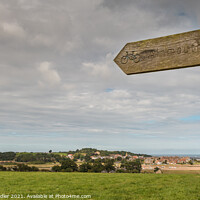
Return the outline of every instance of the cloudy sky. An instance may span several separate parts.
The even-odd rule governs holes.
[[[139,153],[200,153],[200,71],[199,67],[126,76],[113,61],[116,55],[127,42],[131,42],[199,29],[200,19],[200,1],[196,0],[70,0],[0,0],[0,147],[0,151],[47,151],[51,149],[55,151],[63,151],[86,147],[111,150],[127,150]]]

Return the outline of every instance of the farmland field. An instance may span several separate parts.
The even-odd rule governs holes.
[[[59,173],[37,172],[0,172],[0,195],[10,195],[8,198],[0,198],[1,199],[11,199],[11,195],[12,194],[19,195],[18,198],[12,198],[13,199],[21,199],[22,195],[24,199],[30,199],[30,196],[27,198],[27,195],[38,195],[45,194],[48,198],[33,198],[34,196],[31,199],[64,199],[55,197],[56,194],[63,195],[91,195],[91,198],[86,198],[84,199],[105,200],[146,200],[144,199],[153,200],[196,200],[200,199],[200,175],[196,174],[123,174],[114,174],[102,173],[98,174],[92,173]],[[54,195],[54,198],[49,198],[49,195]],[[78,198],[70,198],[74,200]]]

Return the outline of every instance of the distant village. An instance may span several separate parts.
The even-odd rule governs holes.
[[[178,168],[175,166],[185,166],[186,164],[191,165],[193,165],[194,160],[187,156],[186,157],[172,156],[159,156],[135,155],[131,155],[127,153],[125,155],[117,154],[111,154],[107,156],[102,156],[100,152],[101,151],[97,151],[93,153],[95,154],[91,156],[90,157],[90,162],[94,162],[98,160],[99,160],[103,163],[106,160],[112,160],[116,170],[122,169],[123,163],[126,162],[130,162],[139,161],[141,164],[141,170],[143,170],[143,172],[148,171],[153,171],[156,173],[162,173],[162,170],[166,169],[170,170],[171,168],[172,170]],[[66,157],[70,158],[71,160],[75,159],[77,163],[81,164],[82,163],[86,161],[83,159],[77,159],[75,158],[75,154],[68,154]],[[86,157],[86,154],[82,155]]]
[[[138,156],[136,155],[129,155],[127,152],[125,156],[124,156],[120,154],[111,154],[107,156],[101,156],[101,153],[98,151],[96,151],[93,156],[90,156],[91,160],[102,159],[100,160],[107,159],[113,159],[119,161],[123,160],[124,159],[128,161],[133,161],[137,159],[141,160],[143,164],[149,165],[156,164],[154,165],[171,164],[184,164],[191,163],[191,158],[189,157],[170,156],[149,156],[147,157],[143,155]],[[66,157],[71,158],[69,159],[74,160],[74,154],[68,154]],[[83,162],[83,160],[78,159],[77,161],[79,162]],[[82,155],[86,157],[86,153]]]

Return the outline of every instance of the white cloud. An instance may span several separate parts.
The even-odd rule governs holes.
[[[46,61],[41,63],[40,62],[38,69],[42,76],[42,80],[39,82],[43,85],[44,83],[44,85],[49,84],[51,86],[59,84],[61,81],[61,79],[58,73],[55,69],[52,68],[52,63]]]
[[[97,78],[97,77],[106,78],[111,77],[112,75],[112,69],[110,68],[110,64],[111,65],[113,61],[112,61],[114,56],[110,53],[108,53],[104,59],[103,59],[99,62],[83,62],[82,65],[82,70],[87,72],[89,75],[94,76]]]
[[[87,70],[89,74],[97,76],[101,76],[105,77],[109,76],[109,69],[107,65],[103,63],[101,64],[93,63],[89,62],[87,63],[83,63],[83,66],[84,70]]]
[[[11,23],[3,22],[1,26],[2,26],[2,28],[5,33],[15,37],[24,37],[26,35],[25,31],[19,24],[15,23]]]

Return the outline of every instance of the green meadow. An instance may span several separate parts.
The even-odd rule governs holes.
[[[69,173],[35,172],[0,172],[0,193],[1,199],[26,199],[82,199],[105,200],[173,200],[200,200],[200,174],[135,174],[125,173],[121,174],[115,173]],[[58,195],[91,195],[91,198],[69,198],[70,196],[55,196]],[[32,195],[48,195],[41,198]],[[8,198],[1,196],[3,195],[9,195]]]

